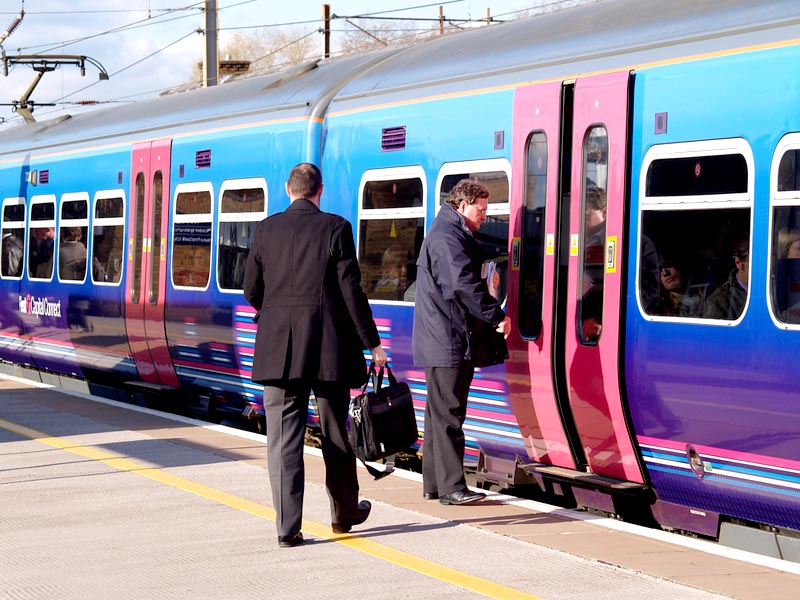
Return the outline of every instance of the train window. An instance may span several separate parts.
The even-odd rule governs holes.
[[[133,276],[131,279],[131,300],[133,304],[138,304],[140,297],[141,274],[143,254],[143,235],[144,219],[145,185],[144,174],[139,172],[136,179],[135,214],[133,238],[134,238],[133,267]]]
[[[362,284],[369,298],[375,300],[414,302],[416,263],[424,233],[424,172],[419,168],[405,168],[369,171],[362,176],[359,221],[359,262],[362,273]]]
[[[219,217],[217,269],[218,284],[221,290],[239,291],[243,289],[244,273],[257,224],[266,217],[267,207],[267,188],[265,179],[248,179],[223,182],[220,192],[221,196]]]
[[[163,182],[163,175],[160,170],[155,172],[153,176],[152,199],[152,220],[151,233],[152,237],[151,248],[150,271],[149,283],[150,287],[148,293],[149,301],[152,306],[158,304],[159,297],[162,262],[164,255],[164,250],[162,236]]]
[[[31,198],[30,219],[30,241],[28,249],[28,277],[35,280],[52,280],[55,239],[55,196],[49,196],[39,196]]]
[[[175,211],[172,238],[173,247],[171,268],[173,286],[181,288],[207,288],[210,274],[212,221],[211,215],[212,193],[210,186],[202,185],[183,184],[178,186],[176,190]]]
[[[594,126],[588,131],[584,140],[583,161],[584,183],[581,196],[581,213],[584,217],[582,225],[580,256],[581,267],[578,273],[583,273],[579,279],[580,292],[577,307],[578,336],[580,341],[585,344],[597,343],[602,329],[605,270],[608,164],[608,149],[607,132],[604,126]]]
[[[0,263],[0,277],[19,279],[22,275],[25,244],[25,198],[8,198],[3,200],[2,209],[2,259]]]
[[[120,282],[123,262],[125,237],[124,232],[124,196],[122,191],[97,192],[95,201],[91,251],[92,255],[91,268],[92,280],[96,283],[108,283],[115,284]]]
[[[445,201],[453,187],[464,178],[482,183],[488,187],[490,192],[487,219],[474,235],[482,249],[485,260],[482,274],[491,278],[489,282],[490,291],[501,303],[505,305],[507,290],[510,196],[510,164],[504,159],[490,159],[457,163],[446,163],[440,171],[437,184],[437,195],[440,205]]]
[[[642,166],[643,193],[639,244],[638,295],[641,310],[650,317],[693,320],[706,323],[735,324],[742,318],[749,298],[751,220],[752,216],[752,153],[744,140],[715,140],[662,146],[651,148]],[[660,172],[659,179],[669,174],[678,181],[653,186],[654,172]]]
[[[790,134],[783,139],[776,150],[775,159],[779,161],[775,175],[776,166],[773,162],[772,187],[774,191],[772,195],[770,271],[770,309],[774,319],[781,326],[800,326],[800,134]]]
[[[58,266],[58,279],[63,282],[81,282],[85,280],[87,269],[88,210],[88,195],[81,193],[71,193],[62,195],[59,225]]]
[[[518,318],[520,333],[525,339],[535,339],[540,335],[542,324],[542,286],[545,250],[545,218],[547,179],[547,162],[548,156],[546,135],[542,132],[535,132],[530,135],[527,142],[526,159],[526,179],[524,205],[522,211],[522,238]]]

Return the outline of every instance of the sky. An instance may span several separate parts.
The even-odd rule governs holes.
[[[203,0],[0,0],[0,39],[24,7],[25,17],[2,43],[3,54],[10,59],[7,77],[0,72],[0,130],[23,122],[8,104],[20,99],[35,79],[36,74],[30,64],[12,62],[14,58],[32,55],[81,55],[92,59],[85,63],[85,77],[77,65],[63,64],[44,74],[29,98],[34,102],[34,118],[43,120],[117,103],[132,102],[153,97],[162,91],[191,81],[193,64],[202,59],[205,42],[200,30],[204,28]],[[511,20],[527,9],[543,10],[587,0],[443,0],[437,3],[427,0],[328,0],[332,13],[339,17],[371,16],[438,19],[441,5],[446,19],[485,19],[488,11],[496,19]],[[323,35],[315,32],[322,26],[323,0],[217,0],[220,47],[235,33],[246,34],[265,28],[283,27],[318,38],[319,54],[323,53]],[[331,43],[335,52],[337,36],[351,27],[342,17],[332,22]],[[108,80],[99,80],[100,68],[110,75]],[[86,106],[86,102],[103,102]]]

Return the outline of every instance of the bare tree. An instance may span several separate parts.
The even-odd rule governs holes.
[[[432,37],[438,32],[438,25],[423,24],[413,21],[378,21],[366,19],[351,20],[346,18],[347,29],[339,34],[340,38],[337,44],[339,49],[337,53],[343,55],[366,52],[391,46],[409,44]]]
[[[234,33],[219,51],[221,63],[226,60],[247,61],[251,62],[250,73],[266,73],[306,62],[320,54],[319,42],[316,29],[306,33],[296,29],[262,29],[250,34]],[[192,72],[192,82],[202,82],[202,62],[197,61]]]

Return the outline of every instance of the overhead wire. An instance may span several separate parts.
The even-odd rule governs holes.
[[[178,12],[198,9],[204,2],[200,1],[176,8],[164,9],[154,9],[162,14],[133,22],[98,33],[54,44],[26,47],[22,49],[31,49],[49,45],[48,51],[106,35],[170,22],[196,16],[195,14],[182,15],[167,19],[163,18]],[[347,17],[333,15],[332,19],[362,19],[377,18],[382,15],[464,2],[466,0],[446,0],[438,2],[361,14]],[[109,75],[117,75],[147,60],[201,30],[194,30],[167,45]],[[220,28],[219,30],[230,30],[275,27],[319,23],[320,19],[257,26]],[[315,29],[279,48],[250,62],[259,62],[315,33],[319,33],[319,29]],[[410,34],[391,41],[395,43],[401,43],[405,40],[413,39],[432,31],[423,28],[409,29],[401,30]],[[100,82],[95,82],[59,98],[55,102],[59,102],[92,87]],[[234,4],[219,8],[220,11],[255,2],[259,0],[243,0]],[[403,18],[394,18],[395,20],[418,21],[439,20],[437,19]],[[110,10],[81,11],[82,12],[119,12]],[[566,0],[557,0],[548,4],[563,4]],[[513,14],[531,9],[524,9],[520,11],[513,11],[504,14]],[[147,93],[139,93],[125,98],[140,96]],[[157,91],[164,91],[171,86]],[[475,19],[479,22],[485,19]],[[148,14],[152,13],[148,8]],[[448,22],[454,21],[448,18]]]

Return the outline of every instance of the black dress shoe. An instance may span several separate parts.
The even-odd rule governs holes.
[[[434,500],[439,499],[438,493],[436,492],[424,492],[423,495],[424,499],[429,500]]]
[[[439,502],[446,505],[460,505],[475,502],[485,498],[486,494],[479,492],[473,492],[466,488],[442,496],[439,498]]]
[[[284,548],[288,548],[303,544],[304,539],[301,531],[291,536],[279,536],[278,539],[279,547]]]
[[[362,500],[358,505],[356,517],[352,519],[338,523],[332,523],[331,526],[334,533],[338,534],[349,533],[353,526],[363,524],[369,516],[371,509],[371,503],[366,500]]]

